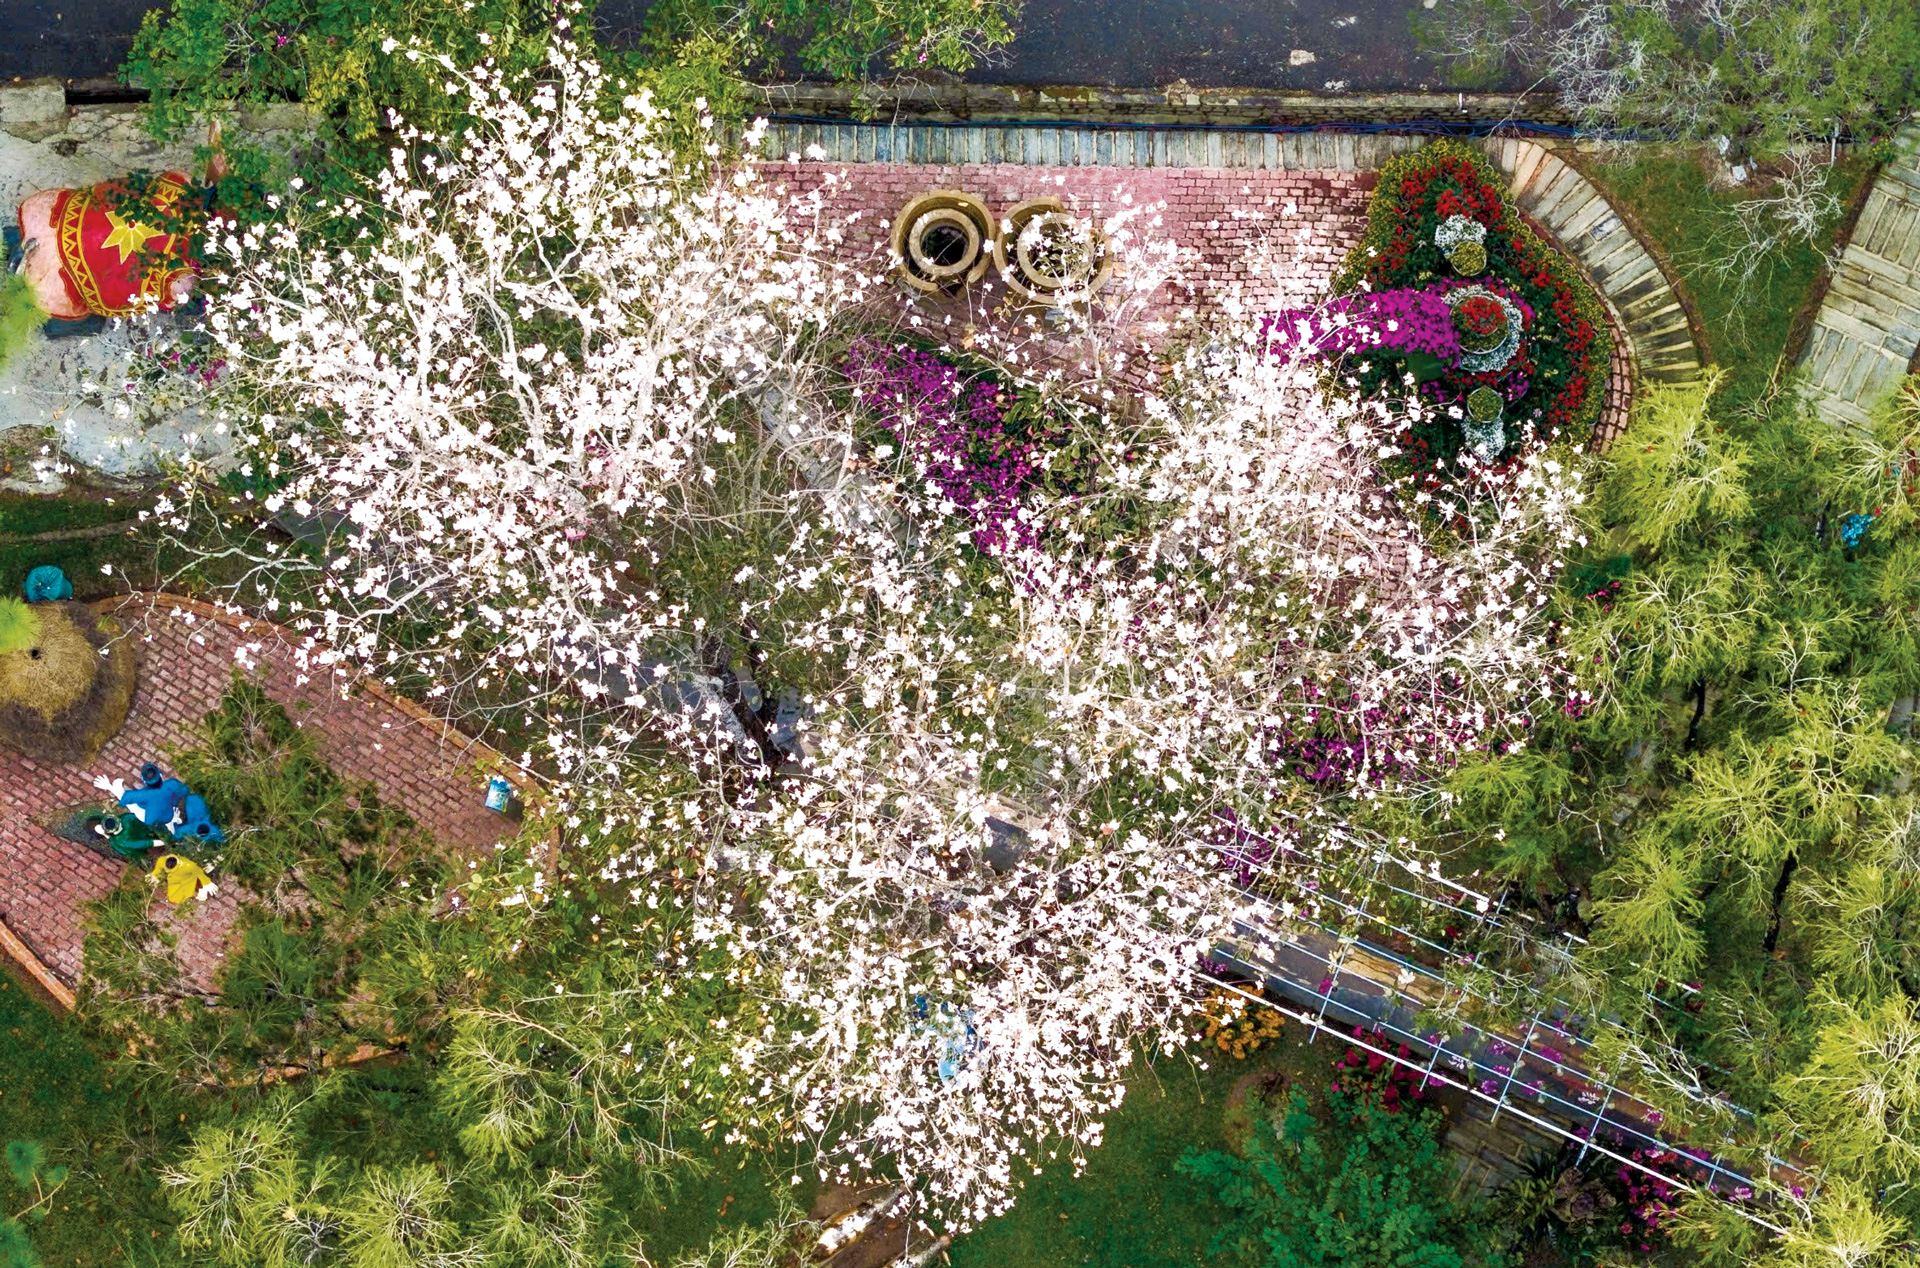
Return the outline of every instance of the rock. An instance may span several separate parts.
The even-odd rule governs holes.
[[[40,78],[17,84],[0,84],[0,126],[46,123],[67,118],[67,108],[64,85],[57,78]]]

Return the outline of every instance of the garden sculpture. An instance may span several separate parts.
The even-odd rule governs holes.
[[[225,842],[224,832],[212,820],[209,810],[204,800],[196,794],[189,793],[180,801],[179,822],[171,827],[175,840],[221,844]]]
[[[28,602],[35,603],[70,600],[74,597],[71,583],[59,567],[52,565],[40,565],[29,572],[23,585],[23,593]]]
[[[219,889],[204,870],[186,856],[176,853],[165,853],[156,858],[150,874],[157,880],[165,880],[168,902],[178,904],[191,899],[203,902]]]
[[[190,790],[183,781],[164,777],[159,767],[152,762],[142,766],[140,786],[128,789],[119,795],[119,804],[129,810],[142,824],[155,829],[169,828],[174,822],[177,812]]]
[[[228,172],[216,122],[208,136],[214,151],[201,183],[180,172],[136,173],[81,189],[42,190],[27,197],[18,207],[17,224],[4,227],[7,272],[0,290],[0,365],[39,323],[49,337],[96,333],[107,319],[147,309],[170,310],[188,301],[203,262],[201,239],[212,212],[214,186]]]

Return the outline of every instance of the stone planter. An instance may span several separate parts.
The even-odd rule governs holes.
[[[1026,302],[1047,306],[1065,306],[1084,302],[1106,285],[1114,266],[1106,237],[1086,221],[1072,216],[1058,198],[1041,198],[1019,203],[1005,215],[993,243],[993,260],[1012,295]]]
[[[959,191],[935,191],[914,197],[893,220],[889,245],[896,272],[909,288],[928,294],[952,294],[982,279],[993,259],[990,247],[994,234],[994,221],[984,201]]]

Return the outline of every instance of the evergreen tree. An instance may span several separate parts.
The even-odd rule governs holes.
[[[1913,502],[1920,391],[1910,385],[1866,434],[1839,432],[1812,418],[1789,396],[1753,413],[1721,417],[1708,386],[1649,392],[1627,437],[1607,455],[1590,525],[1594,546],[1559,598],[1564,633],[1585,688],[1539,725],[1525,751],[1484,758],[1455,772],[1442,831],[1454,833],[1461,862],[1508,879],[1510,901],[1589,941],[1577,972],[1554,985],[1614,1022],[1602,1050],[1644,1057],[1648,1037],[1677,1042],[1696,1067],[1664,1080],[1670,1092],[1690,1082],[1757,1111],[1748,1162],[1792,1227],[1769,1250],[1784,1263],[1872,1263],[1904,1241],[1920,1207],[1910,1183],[1920,1171],[1920,965],[1912,948],[1920,858],[1910,739],[1920,622],[1920,539]],[[1708,1255],[1733,1263],[1761,1252],[1749,1225],[1704,1202],[1685,1225]],[[1710,1103],[1676,1096],[1667,1114],[1674,1125],[1711,1118]],[[1809,1173],[1768,1184],[1759,1143]]]

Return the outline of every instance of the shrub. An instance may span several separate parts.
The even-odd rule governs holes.
[[[1187,1153],[1176,1166],[1180,1172],[1213,1184],[1229,1212],[1210,1249],[1214,1259],[1283,1268],[1377,1268],[1386,1265],[1457,1268],[1490,1261],[1491,1237],[1474,1213],[1452,1202],[1453,1167],[1439,1154],[1438,1115],[1430,1111],[1392,1114],[1370,1101],[1330,1094],[1331,1124],[1316,1124],[1304,1095],[1296,1089],[1275,1122],[1258,1122],[1244,1158],[1223,1152]]]

